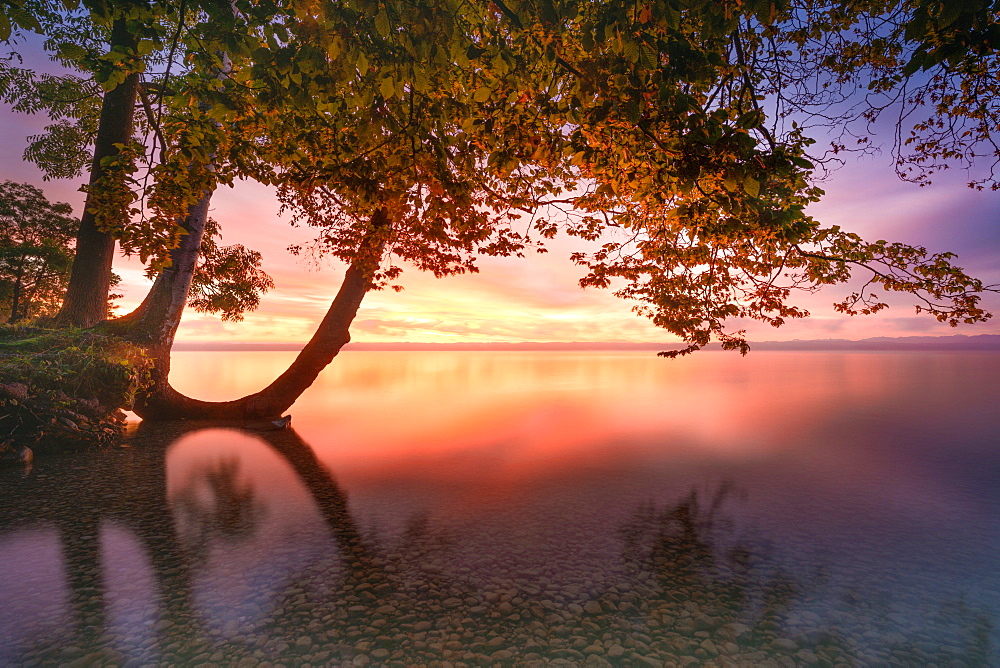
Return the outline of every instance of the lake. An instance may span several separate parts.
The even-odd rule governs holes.
[[[668,361],[643,352],[347,352],[343,353],[291,410],[292,430],[241,431],[202,425],[135,425],[123,448],[40,459],[30,470],[0,469],[0,664],[445,665],[1000,665],[1000,353],[753,352],[747,357],[713,351]],[[176,354],[172,378],[177,388],[203,399],[225,399],[256,390],[284,368],[294,352],[185,352]]]

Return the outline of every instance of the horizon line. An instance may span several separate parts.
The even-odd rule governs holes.
[[[785,341],[750,341],[751,350],[989,350],[1000,350],[1000,334],[951,335],[928,335],[897,337],[874,337],[856,340],[842,339],[796,339]],[[343,351],[505,351],[549,350],[584,351],[673,350],[684,346],[679,342],[530,342],[412,342],[408,341],[388,342],[359,342],[345,344]],[[176,351],[298,351],[304,346],[304,342],[179,341],[173,346]],[[722,349],[717,342],[703,348],[710,351]]]

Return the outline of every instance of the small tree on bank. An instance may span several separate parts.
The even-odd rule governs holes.
[[[6,181],[0,184],[0,315],[9,323],[15,323],[26,319],[52,315],[58,310],[65,293],[73,255],[72,244],[78,223],[69,204],[49,202],[42,191],[28,184]]]

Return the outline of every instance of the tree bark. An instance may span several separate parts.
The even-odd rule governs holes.
[[[201,198],[189,208],[182,225],[186,232],[180,239],[177,247],[170,251],[170,265],[160,272],[142,303],[132,312],[120,318],[103,323],[103,329],[144,347],[154,363],[151,371],[154,388],[168,387],[168,379],[170,367],[170,351],[186,305],[202,244],[211,200],[214,191],[213,187],[203,192]],[[231,69],[231,62],[227,54],[221,53],[222,67],[216,75],[220,78],[225,77]],[[202,111],[208,111],[209,105],[203,102],[200,106]],[[213,152],[212,162],[206,167],[210,170],[215,168]]]
[[[19,313],[22,288],[22,277],[19,273],[16,277],[12,290],[12,301],[10,314],[8,322],[15,323],[20,320]]]
[[[143,302],[132,313],[105,324],[105,329],[146,348],[155,363],[153,370],[155,380],[165,383],[169,372],[170,350],[187,301],[201,248],[208,217],[209,207],[214,190],[213,186],[203,192],[201,198],[188,208],[187,215],[181,224],[186,232],[170,254],[170,265],[160,272]],[[231,60],[225,52],[220,54],[221,66],[215,77],[221,80],[231,72]],[[199,105],[201,112],[208,112],[211,106],[203,100]],[[206,168],[210,171],[215,169],[215,152]],[[231,2],[230,9],[235,12]]]
[[[389,227],[389,214],[383,207],[372,216],[369,230],[354,261],[347,270],[341,288],[314,334],[287,370],[262,390],[232,401],[210,402],[187,397],[170,386],[166,373],[169,369],[169,343],[163,342],[153,351],[168,358],[154,358],[155,368],[152,387],[136,403],[133,409],[142,419],[155,420],[200,419],[247,420],[274,419],[280,417],[313,382],[350,339],[349,328],[365,295],[372,286],[372,276],[378,265]]]
[[[106,93],[103,100],[89,181],[91,187],[77,233],[76,246],[67,293],[55,322],[60,325],[90,327],[106,318],[111,273],[116,239],[110,234],[99,229],[94,214],[89,212],[94,194],[93,189],[105,170],[101,163],[104,158],[119,154],[116,144],[125,144],[132,140],[135,103],[138,89],[140,74],[136,72],[127,76],[124,82]],[[119,18],[114,23],[109,44],[112,49],[117,46],[134,50],[136,42],[123,19]]]
[[[183,224],[187,234],[183,235],[177,248],[170,252],[170,266],[161,271],[141,304],[131,313],[104,324],[102,328],[146,348],[157,363],[156,373],[162,373],[164,380],[169,372],[169,353],[186,304],[202,241],[213,191],[206,191],[198,202],[190,207]]]

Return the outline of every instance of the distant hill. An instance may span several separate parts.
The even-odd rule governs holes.
[[[973,336],[953,335],[947,336],[874,337],[855,341],[839,339],[807,340],[798,340],[779,342],[761,342],[752,344],[753,350],[814,350],[897,351],[970,350],[1000,350],[1000,335],[979,335]]]
[[[1000,351],[1000,335],[876,337],[859,340],[831,339],[754,342],[751,350],[798,351]],[[432,343],[410,342],[386,343],[354,342],[347,345],[343,350],[368,351],[601,351],[657,351],[674,349],[681,346],[677,343],[560,342],[555,343],[537,342],[510,343],[502,342],[467,343]],[[173,349],[180,351],[296,351],[301,349],[303,343],[205,342],[177,342]],[[719,346],[714,344],[705,350],[720,350]]]

